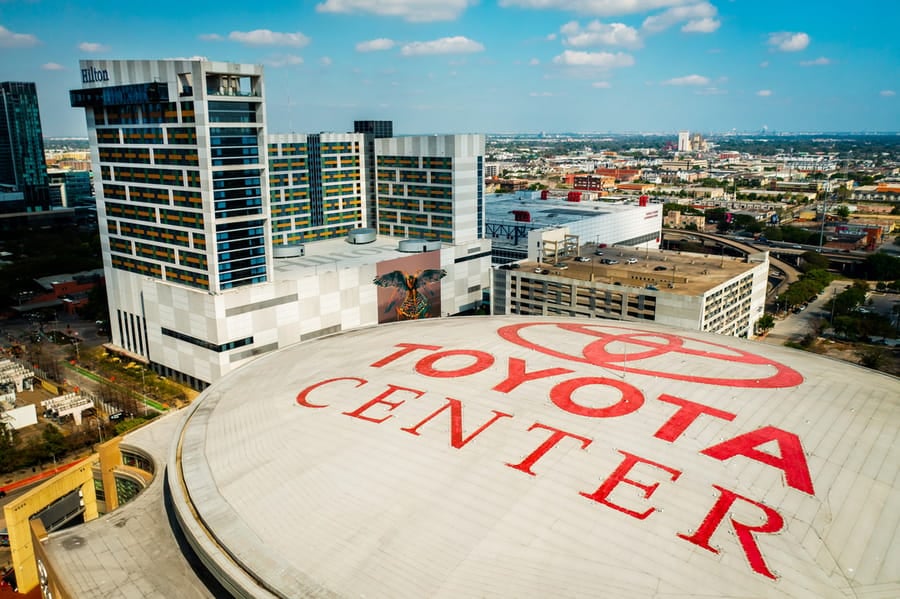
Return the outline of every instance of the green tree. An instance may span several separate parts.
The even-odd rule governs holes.
[[[888,361],[888,355],[884,348],[874,347],[866,347],[857,351],[857,355],[860,364],[868,368],[880,370],[884,368]]]
[[[827,270],[829,263],[828,258],[819,253],[812,251],[806,251],[801,255],[802,261],[801,269],[805,272],[815,270]]]
[[[6,473],[16,469],[19,465],[20,456],[16,446],[17,437],[16,432],[4,422],[0,419],[0,472]]]
[[[66,443],[65,438],[59,428],[52,424],[48,424],[44,429],[42,433],[44,455],[54,460],[65,452]]]
[[[756,324],[756,329],[758,334],[762,334],[772,329],[775,325],[775,321],[773,315],[766,312],[762,317],[760,317]]]
[[[863,265],[864,271],[869,279],[878,280],[894,280],[900,277],[900,258],[881,252],[875,252],[867,256]]]
[[[835,214],[841,218],[845,220],[849,217],[850,213],[850,209],[847,205],[841,204],[834,210]]]

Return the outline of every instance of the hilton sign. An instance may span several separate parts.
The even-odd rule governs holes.
[[[97,69],[93,67],[89,67],[87,68],[81,69],[81,77],[82,83],[92,83],[96,82],[109,81],[109,75],[107,69]]]

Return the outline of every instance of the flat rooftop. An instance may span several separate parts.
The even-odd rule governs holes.
[[[324,271],[359,267],[409,255],[409,252],[398,251],[399,243],[406,238],[382,236],[378,235],[373,242],[362,244],[352,244],[344,237],[307,243],[304,247],[305,255],[300,257],[274,259],[275,280],[292,280]]]
[[[536,269],[549,270],[549,274],[567,278],[639,287],[653,286],[671,293],[683,295],[698,295],[758,266],[759,262],[747,262],[745,258],[665,250],[637,249],[616,246],[600,248],[593,244],[584,244],[579,255],[590,258],[590,262],[577,262],[574,257],[566,257],[560,262],[568,268],[557,268],[550,262],[520,261],[520,271],[533,273]],[[604,264],[601,260],[616,260],[619,264]],[[595,255],[596,250],[602,252],[602,256]]]
[[[531,223],[524,223],[532,229],[560,227],[572,222],[615,212],[621,212],[633,209],[638,209],[637,200],[627,201],[618,198],[612,201],[606,200],[571,202],[556,198],[551,198],[546,200],[525,198],[512,194],[485,194],[486,222],[514,222],[515,218],[511,211],[526,211],[531,214]]]

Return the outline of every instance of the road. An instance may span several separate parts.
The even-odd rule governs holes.
[[[830,315],[825,308],[826,303],[835,295],[841,292],[852,281],[844,280],[835,280],[804,310],[797,314],[789,312],[783,319],[776,318],[775,325],[766,337],[760,341],[778,346],[790,341],[799,342],[804,336],[810,332],[814,321],[821,319],[829,320]]]

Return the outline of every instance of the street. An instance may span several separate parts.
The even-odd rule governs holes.
[[[845,289],[853,281],[843,280],[835,280],[812,302],[802,311],[798,313],[788,312],[786,316],[780,319],[776,317],[775,324],[766,337],[759,341],[775,345],[782,345],[789,341],[799,342],[804,336],[810,332],[815,321],[821,319],[830,320],[830,314],[825,307],[829,300]]]

